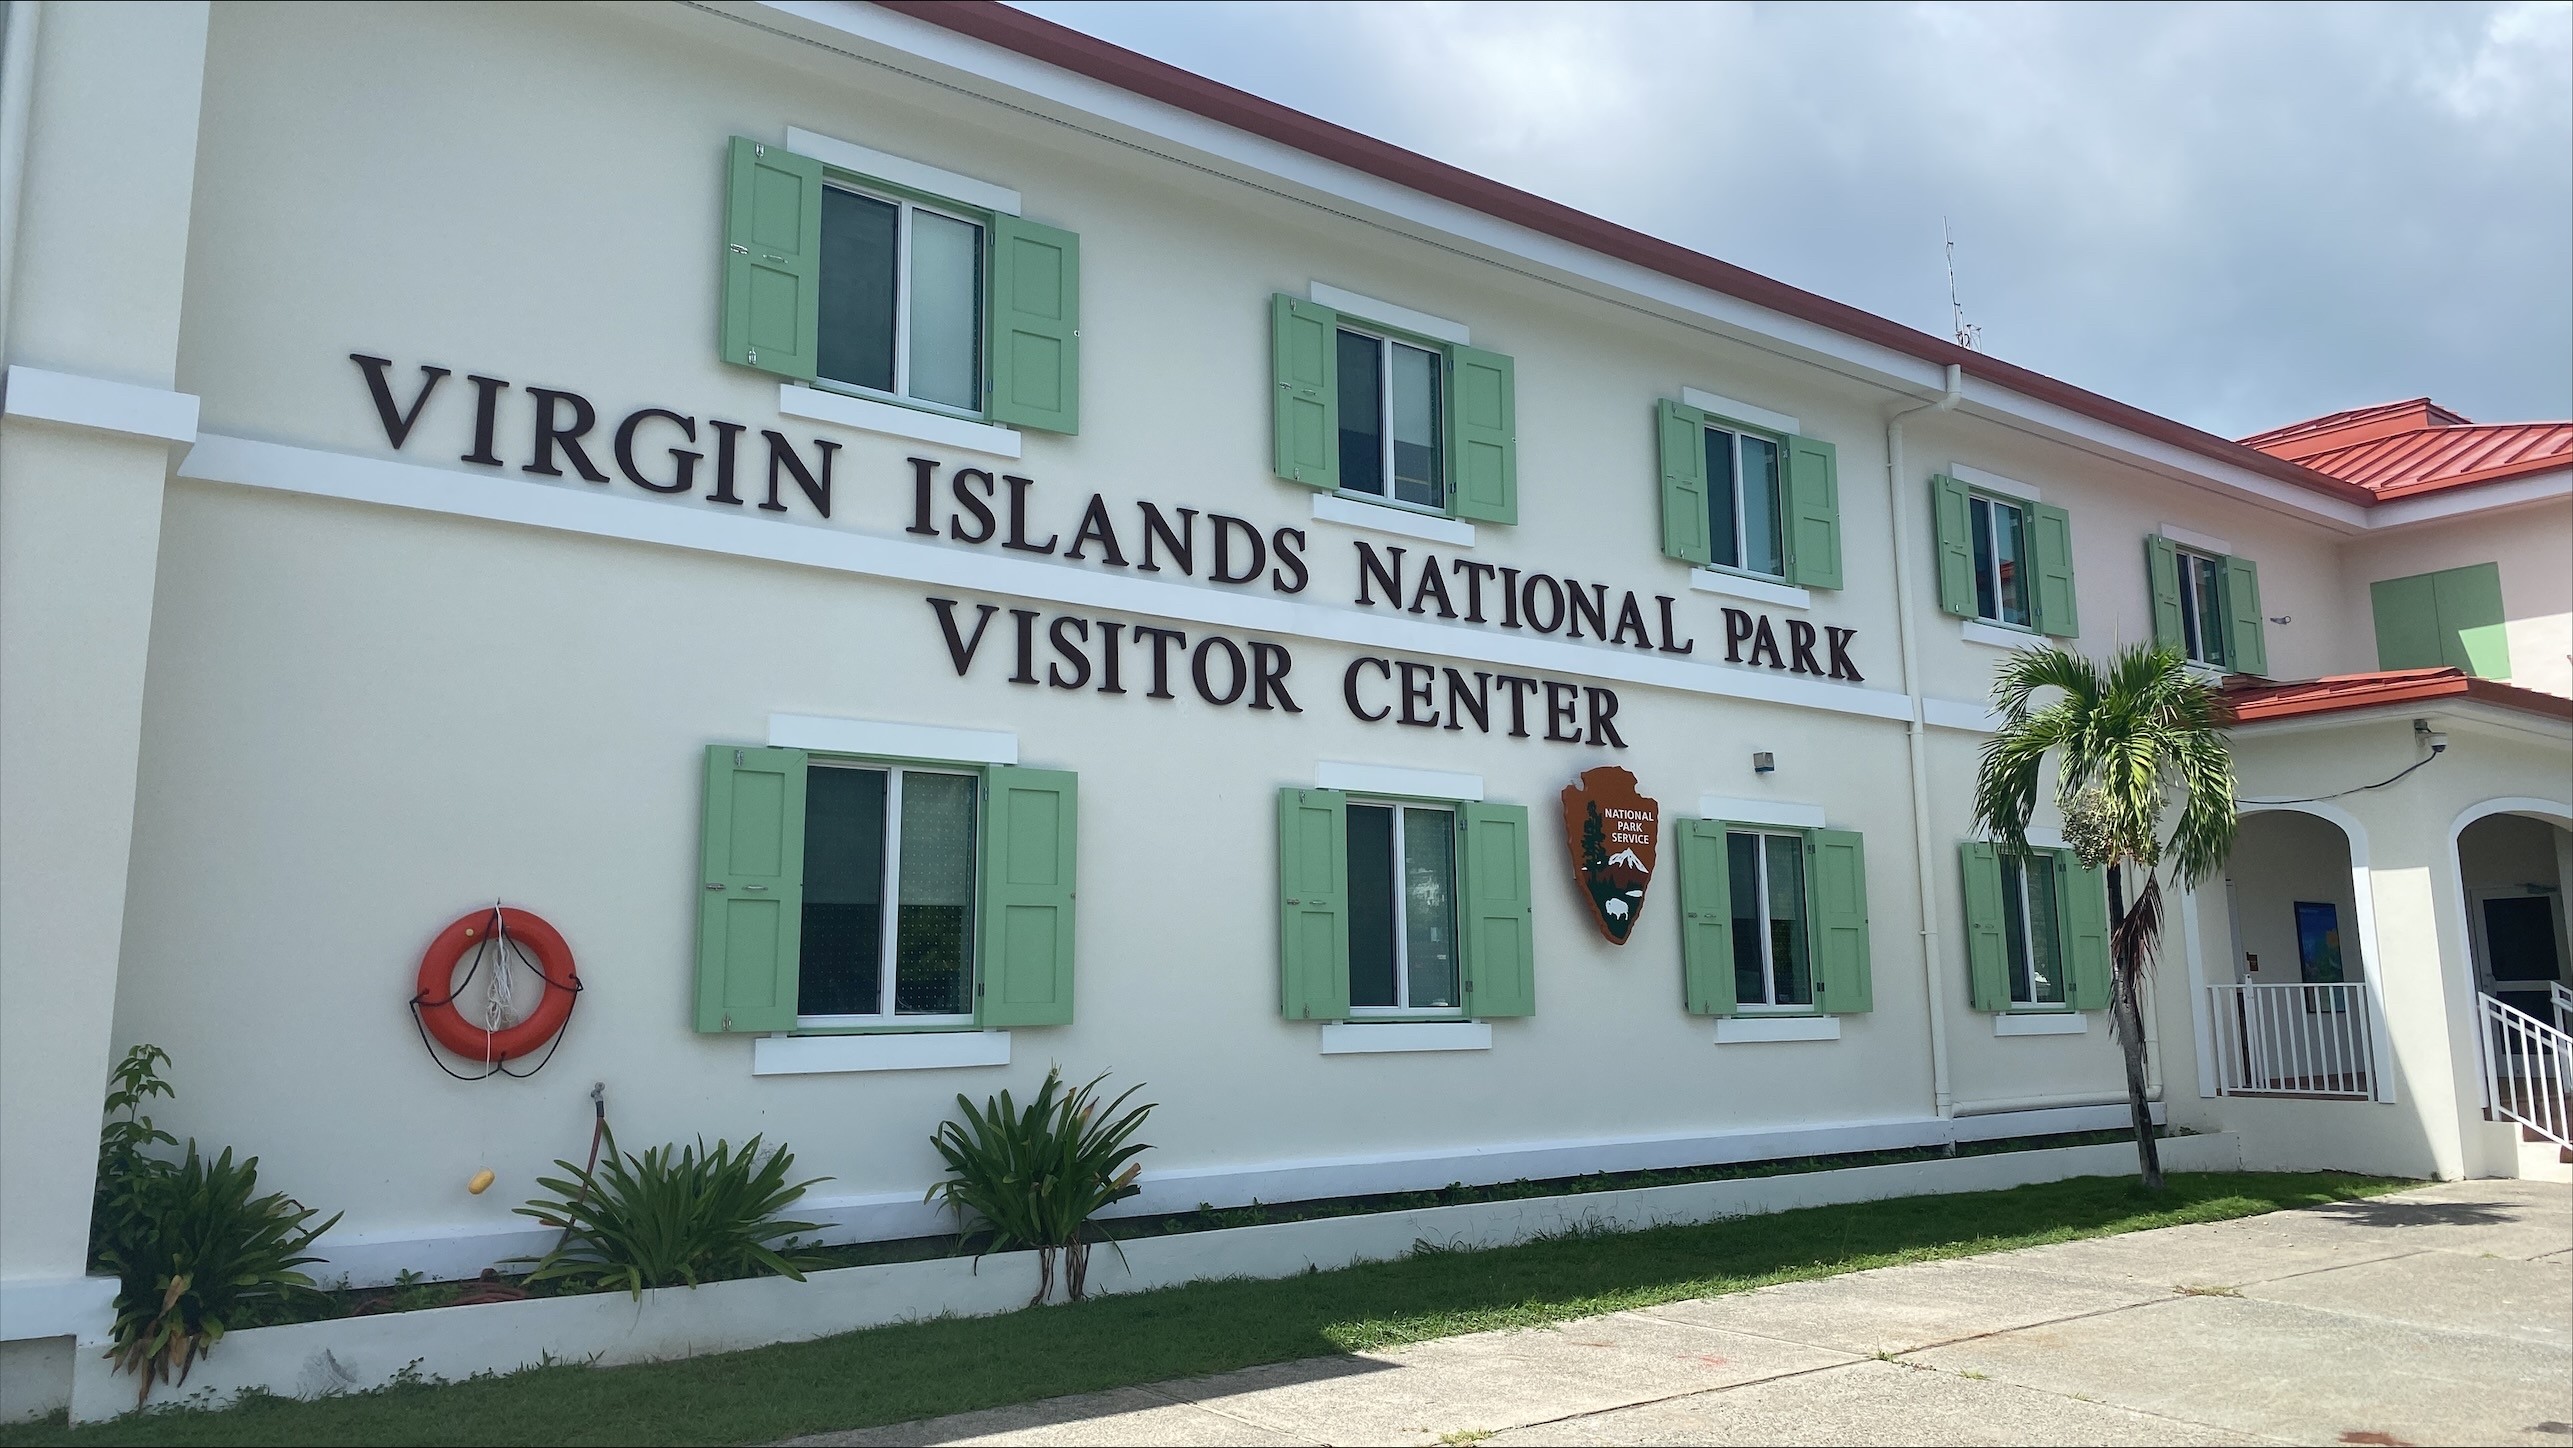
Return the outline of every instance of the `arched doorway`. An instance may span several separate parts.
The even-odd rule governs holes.
[[[2224,873],[2224,887],[2234,949],[2231,969],[2209,984],[2211,1058],[2219,1094],[2371,1099],[2379,1095],[2381,1014],[2376,1008],[2373,915],[2355,821],[2336,817],[2324,810],[2273,808],[2245,812]]]
[[[2573,936],[2568,936],[2567,895],[2573,892],[2573,835],[2562,815],[2535,802],[2494,801],[2462,820],[2456,836],[2457,865],[2477,992],[2535,1019],[2564,1028],[2573,1005]]]

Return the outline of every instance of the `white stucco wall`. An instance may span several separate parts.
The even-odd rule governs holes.
[[[1926,731],[1930,898],[1918,888],[1903,691],[1977,706],[2000,655],[1936,613],[1918,556],[1920,677],[1897,664],[1896,529],[1926,552],[1926,477],[1954,462],[2018,478],[2072,510],[2086,650],[2147,637],[2142,538],[2175,523],[2259,560],[2274,675],[2340,671],[2368,641],[2351,615],[2339,533],[1977,414],[1917,417],[1889,503],[1880,387],[1787,353],[1583,296],[1557,282],[894,73],[708,22],[584,7],[219,8],[209,33],[175,386],[202,397],[204,442],[162,500],[150,614],[113,1043],[157,1042],[177,1056],[164,1126],[259,1153],[267,1182],[348,1219],[332,1242],[372,1242],[378,1259],[511,1228],[537,1173],[585,1145],[594,1081],[627,1145],[756,1133],[794,1145],[824,1204],[914,1204],[935,1168],[926,1137],[959,1093],[1030,1088],[1050,1064],[1149,1085],[1153,1171],[1327,1187],[1355,1163],[1497,1160],[1676,1162],[1725,1135],[1852,1143],[1932,1116],[1934,992],[1957,1110],[2114,1099],[2124,1084],[2110,1033],[2005,1037],[1969,1008],[1955,846],[1968,833],[1977,732]],[[691,1030],[702,746],[760,742],[773,712],[1014,731],[1024,763],[1079,772],[1082,850],[1076,1022],[1016,1032],[1006,1068],[754,1078],[751,1039]],[[1527,634],[1357,608],[1354,542],[1452,558],[1464,550],[1315,520],[1311,493],[1270,476],[1267,296],[1321,281],[1458,321],[1517,362],[1519,523],[1478,529],[1472,559],[1668,596],[1697,650],[1680,669],[1631,649],[1554,641],[1544,675],[1617,689],[1625,750],[1358,722],[1340,702],[1341,669],[1363,652],[1449,663],[1524,648]],[[1020,189],[1028,215],[1082,235],[1082,433],[1029,435],[1016,463],[780,415],[777,382],[715,358],[723,141],[794,125]],[[1538,1014],[1495,1023],[1489,1052],[1331,1056],[1277,1008],[1274,796],[1328,760],[1463,771],[1533,815]],[[1810,805],[1868,840],[1874,1007],[1833,1040],[1724,1045],[1680,1004],[1675,881],[1657,883],[1630,945],[1604,944],[1574,896],[1553,821],[1558,791],[1584,767],[1627,766],[1673,818],[1707,793]],[[1838,447],[1845,586],[1770,615],[1853,629],[1865,686],[1801,683],[1805,706],[1776,701],[1776,675],[1722,665],[1724,606],[1660,553],[1651,404],[1692,386],[1787,414]],[[1181,580],[1143,603],[1131,572],[908,534],[913,456],[1028,477],[1032,531],[1068,536],[1096,493],[1134,552],[1139,500],[1303,531],[1313,582],[1299,595]],[[404,1006],[420,948],[446,920],[499,896],[541,912],[570,938],[590,986],[557,1057],[535,1080],[457,1084],[427,1059]],[[1144,697],[1131,650],[1126,697],[1008,684],[1008,615],[960,679],[924,598],[1204,628],[1292,649],[1298,715]],[[761,427],[840,444],[829,520],[794,501],[784,517],[527,473],[532,385],[574,390],[598,406],[597,460],[617,419],[650,405],[743,423],[754,498]],[[2156,1074],[2197,1124],[2189,973],[2172,961],[2155,978]],[[427,364],[453,369],[397,451],[349,354],[387,356],[406,402]],[[470,373],[505,379],[497,470],[470,466]],[[819,539],[868,567],[800,566],[768,556]],[[2245,782],[2306,777],[2299,755],[2253,752]],[[547,504],[557,527],[491,519],[502,496]],[[2429,894],[2402,927],[2435,944]]]
[[[2355,631],[2351,646],[2364,659],[2352,668],[2374,668],[2376,659],[2370,586],[2375,582],[2489,562],[2498,566],[2511,667],[2507,682],[2559,695],[2573,694],[2573,553],[2573,502],[2559,498],[2504,511],[2411,526],[2351,543],[2344,549],[2345,606]]]

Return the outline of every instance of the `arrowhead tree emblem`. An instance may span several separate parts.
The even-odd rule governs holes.
[[[1623,767],[1604,766],[1588,770],[1562,792],[1566,833],[1576,886],[1588,903],[1601,933],[1611,944],[1625,944],[1638,920],[1658,857],[1659,809],[1657,802],[1640,794],[1635,776]]]

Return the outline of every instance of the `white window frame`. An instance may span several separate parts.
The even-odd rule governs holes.
[[[2056,984],[2064,999],[2053,1001],[2035,1000],[2036,960],[2035,942],[2036,918],[2029,883],[2031,868],[2041,866],[2052,872],[2056,867],[2053,853],[2033,849],[2017,856],[2004,853],[2001,857],[2005,870],[2015,863],[2018,869],[2017,891],[2021,916],[2019,945],[2028,964],[2029,994],[2023,998],[2016,979],[2011,980],[2011,1010],[2045,1013],[2069,1010],[2069,961],[2066,957],[2060,914],[2053,916],[2057,938],[2056,965],[2060,977]]]
[[[2225,558],[2185,545],[2175,544],[2174,550],[2179,582],[2183,652],[2189,662],[2209,668],[2230,671],[2238,667],[2237,662],[2229,657],[2219,660],[2206,657],[2205,641],[2209,622],[2200,611],[2196,587],[2196,567],[2200,564],[2210,565],[2215,570],[2219,611],[2228,606],[2225,597],[2228,585]],[[2218,637],[2222,638],[2226,621],[2220,618],[2214,622]]]
[[[1391,889],[1394,908],[1393,933],[1393,962],[1396,1003],[1389,1006],[1350,1006],[1351,1018],[1416,1017],[1464,1017],[1463,988],[1464,963],[1458,897],[1462,879],[1461,841],[1457,840],[1456,805],[1451,801],[1394,797],[1366,797],[1347,800],[1347,807],[1383,808],[1391,812]],[[1456,962],[1458,1003],[1452,1006],[1415,1006],[1410,1003],[1411,985],[1408,956],[1408,905],[1405,872],[1405,813],[1416,808],[1445,815],[1452,841],[1448,895],[1448,925]]]
[[[964,408],[910,395],[911,289],[913,263],[913,226],[915,213],[924,212],[973,226],[977,232],[978,274],[990,264],[991,219],[961,209],[928,204],[839,175],[826,173],[824,187],[898,207],[895,243],[896,267],[894,306],[894,388],[888,392],[817,374],[811,384],[822,390],[883,401],[956,418],[981,421],[988,415],[985,407]],[[985,396],[988,392],[987,326],[977,329],[972,344],[976,360],[976,380]],[[989,277],[980,277],[986,295],[977,299],[978,314],[987,301]]]
[[[1976,620],[1991,626],[2036,635],[2036,594],[2031,575],[2030,545],[2033,539],[2028,501],[1979,488],[1969,487],[1969,527],[1971,528],[1971,503],[1980,502],[1986,505],[1986,522],[1982,530],[1984,546],[1993,562],[1996,608],[2002,595],[1998,539],[1997,509],[2008,508],[2020,517],[2021,556],[2018,564],[2028,621],[2019,623],[2010,622],[1999,614],[1982,614],[1979,589]]]
[[[984,943],[980,926],[983,880],[981,870],[981,830],[986,780],[982,771],[861,758],[809,758],[808,768],[836,768],[882,772],[886,777],[881,893],[879,998],[877,1012],[822,1015],[799,1014],[795,1023],[798,1030],[856,1027],[944,1027],[973,1025]],[[902,786],[906,774],[937,774],[968,778],[974,782],[975,859],[973,897],[967,908],[974,929],[967,965],[966,1011],[962,1013],[900,1015],[895,1009],[897,988]]]
[[[1453,518],[1453,500],[1446,440],[1450,358],[1444,349],[1406,340],[1374,327],[1352,324],[1344,315],[1335,326],[1334,349],[1339,332],[1373,340],[1379,348],[1378,406],[1382,477],[1386,490],[1382,495],[1349,488],[1345,479],[1334,495],[1366,503],[1382,505],[1430,517]],[[1400,499],[1396,492],[1392,348],[1399,346],[1430,355],[1435,365],[1433,392],[1437,409],[1437,484],[1444,503],[1436,507]]]
[[[1787,542],[1788,527],[1783,512],[1785,498],[1788,443],[1784,436],[1726,418],[1710,416],[1702,431],[1709,434],[1723,434],[1729,438],[1732,455],[1729,492],[1734,520],[1733,533],[1738,559],[1746,554],[1743,545],[1747,530],[1742,493],[1744,473],[1740,443],[1745,435],[1757,436],[1771,445],[1778,465],[1773,480],[1773,514],[1778,518],[1780,565],[1778,572],[1765,572],[1740,564],[1713,563],[1708,566],[1711,572],[1782,585],[1788,579]],[[1711,493],[1712,479],[1707,482]]]
[[[1737,1013],[1753,1015],[1808,1015],[1816,1013],[1816,1004],[1811,1000],[1801,1003],[1777,1003],[1777,972],[1774,958],[1769,870],[1769,852],[1765,845],[1755,850],[1758,893],[1756,913],[1763,977],[1763,1001],[1751,1002],[1736,999]],[[1779,838],[1793,841],[1797,847],[1798,869],[1802,872],[1807,837],[1802,831],[1775,829],[1730,829],[1726,830],[1729,873],[1730,838],[1738,835],[1756,839]],[[1809,876],[1803,882],[1807,895],[1805,943],[1807,951],[1806,969],[1809,995],[1813,994],[1813,969],[1810,946],[1810,880]]]

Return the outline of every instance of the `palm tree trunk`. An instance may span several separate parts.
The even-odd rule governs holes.
[[[2111,863],[2108,879],[2111,913],[2112,1023],[2123,1052],[2131,1119],[2137,1145],[2141,1181],[2146,1190],[2162,1191],[2164,1182],[2148,1098],[2146,1048],[2140,997],[2143,972],[2152,952],[2159,921],[2158,896],[2149,879],[2130,920],[2121,864]]]

